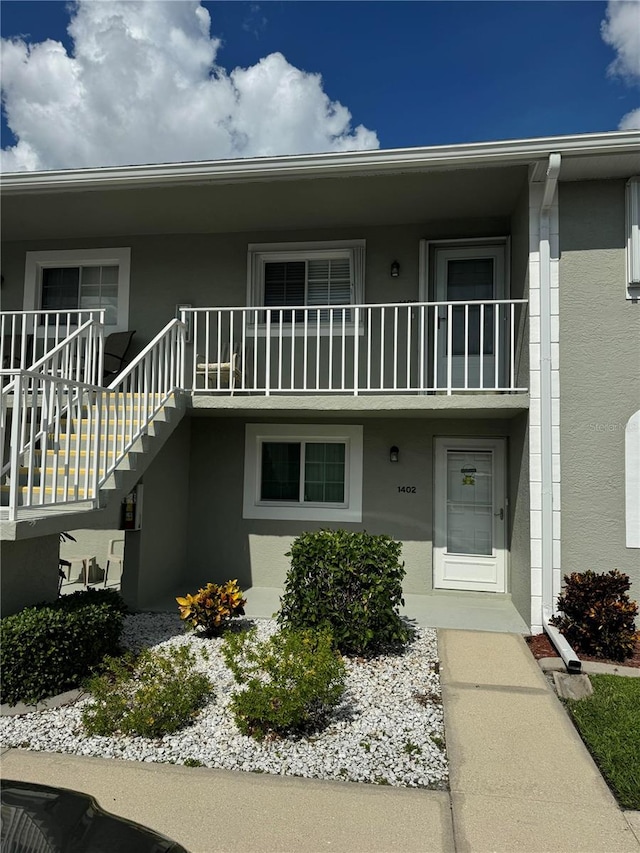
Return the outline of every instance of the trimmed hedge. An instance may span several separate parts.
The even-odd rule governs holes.
[[[102,660],[105,655],[118,653],[124,615],[127,611],[126,605],[114,590],[90,590],[62,597],[51,603],[43,603],[27,608],[0,621],[0,652],[1,656],[0,693],[1,702],[13,705],[20,701],[33,705],[42,699],[79,686]]]
[[[287,576],[278,622],[287,628],[310,629],[328,628],[332,633],[336,647],[345,655],[372,655],[390,646],[405,644],[411,637],[412,631],[399,615],[399,606],[403,604],[402,587],[404,564],[400,562],[401,544],[385,535],[376,535],[339,529],[304,533],[293,542],[290,553],[291,566]]]

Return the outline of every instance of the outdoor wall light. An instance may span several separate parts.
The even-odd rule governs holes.
[[[399,277],[400,271],[400,265],[398,261],[394,260],[391,264],[390,271],[390,275],[395,278]]]
[[[398,463],[399,459],[399,448],[395,445],[390,448],[389,455],[389,461],[392,463]]]

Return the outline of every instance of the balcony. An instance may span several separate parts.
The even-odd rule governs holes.
[[[79,310],[57,311],[49,310],[27,311],[0,311],[0,369],[7,371],[14,370],[25,370],[38,362],[71,336],[74,331],[82,327],[89,328],[95,324],[103,324],[105,311],[101,309],[95,310]],[[92,331],[77,337],[76,348],[65,351],[66,358],[83,367],[98,356],[98,350],[85,352],[82,348],[85,344],[88,337],[95,335],[94,328]],[[60,369],[61,365],[56,363],[56,368]]]
[[[181,320],[186,324],[192,352],[185,371],[187,388],[197,395],[388,395],[501,393],[512,394],[528,391],[520,362],[525,338],[527,299],[458,302],[422,302],[336,306],[278,306],[243,308],[207,308],[182,310]]]

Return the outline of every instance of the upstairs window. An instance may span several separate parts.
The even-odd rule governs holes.
[[[320,313],[289,310],[270,312],[271,322],[304,322],[305,312],[310,321],[328,322],[332,312],[334,320],[340,320],[345,312],[340,311],[330,312],[328,306],[346,306],[363,301],[364,279],[364,240],[350,242],[291,244],[253,244],[249,246],[249,286],[248,301],[250,305],[277,308],[311,307],[316,306],[324,308]],[[351,312],[347,312],[346,319],[351,320]],[[261,321],[266,321],[266,311]]]
[[[128,329],[130,260],[130,248],[108,248],[95,250],[74,250],[26,252],[24,309],[62,312],[81,310],[85,311],[105,309],[105,323],[109,331],[124,330]]]
[[[86,310],[105,309],[105,325],[113,326],[117,325],[118,304],[118,284],[119,270],[118,266],[43,267],[42,273],[41,309],[46,310],[64,311],[77,309]]]

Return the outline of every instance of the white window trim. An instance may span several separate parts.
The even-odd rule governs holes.
[[[625,496],[626,548],[640,548],[640,409],[628,419],[625,430]]]
[[[53,267],[72,267],[85,265],[100,266],[118,266],[118,302],[117,325],[107,327],[108,331],[127,331],[129,321],[130,265],[131,249],[127,247],[109,248],[98,249],[58,250],[31,252],[26,253],[23,307],[26,312],[41,309],[42,279],[42,269]]]
[[[640,300],[640,175],[630,178],[626,185],[626,298],[635,301]]]
[[[363,426],[296,424],[247,424],[245,430],[245,449],[243,518],[254,519],[295,520],[326,522],[362,522],[363,434]],[[264,440],[289,442],[293,441],[344,442],[346,446],[345,463],[345,506],[260,501],[261,444]]]
[[[449,257],[473,257],[477,256],[492,257],[496,258],[496,275],[501,274],[502,280],[501,295],[495,298],[509,298],[510,290],[510,238],[506,236],[469,238],[460,238],[441,240],[433,240],[421,239],[419,247],[419,302],[438,301],[433,293],[430,293],[432,278],[436,287],[437,280],[437,256],[439,252],[444,252]]]
[[[362,239],[351,240],[248,244],[247,284],[247,305],[253,307],[264,307],[264,268],[266,263],[309,260],[336,257],[349,257],[351,261],[352,282],[351,287],[351,306],[364,303],[365,261],[366,240]],[[290,336],[293,332],[296,336],[304,335],[303,323],[288,322],[283,324],[282,336]],[[271,336],[280,334],[278,321],[271,324]],[[338,334],[342,327],[341,320],[333,321],[334,334]],[[321,334],[328,334],[329,321],[321,321]],[[352,334],[354,330],[354,321],[345,324],[345,331]],[[308,332],[314,334],[315,323],[310,323]],[[265,334],[264,323],[259,328],[259,334]]]

